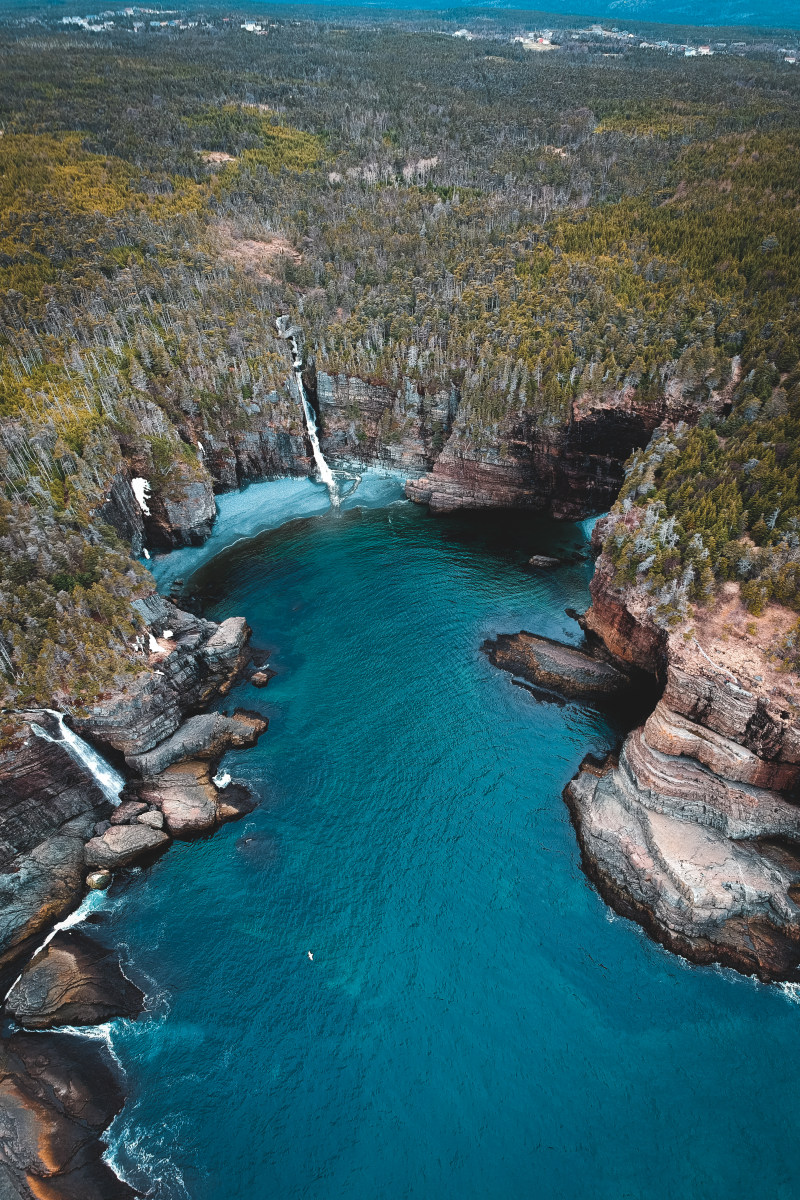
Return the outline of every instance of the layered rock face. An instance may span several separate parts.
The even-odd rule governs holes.
[[[15,733],[0,752],[0,973],[39,945],[45,930],[76,906],[83,893],[89,867],[117,868],[165,849],[174,830],[156,800],[142,803],[136,814],[113,808],[89,771],[69,754],[64,744],[35,735],[34,726],[57,733],[48,713],[20,714]],[[136,773],[156,774],[177,761],[199,756],[205,777],[206,799],[214,814],[207,827],[238,815],[247,804],[235,791],[222,792],[211,782],[210,767],[229,747],[252,745],[267,723],[252,714],[192,716],[212,698],[226,693],[248,658],[246,646],[250,631],[242,618],[232,618],[219,625],[183,612],[157,595],[136,602],[158,649],[140,656],[140,671],[73,725],[81,737],[126,756]]]
[[[43,1029],[63,1026],[99,1024],[114,1017],[136,1017],[143,1009],[143,994],[124,974],[113,953],[94,939],[78,930],[57,932],[51,941],[26,966],[6,997],[5,1009],[17,1023],[29,1029]]]
[[[303,376],[306,394],[316,414],[322,452],[332,462],[385,466],[408,474],[407,496],[440,512],[461,508],[524,508],[570,520],[609,508],[623,480],[623,465],[632,450],[643,445],[661,422],[695,421],[704,409],[720,410],[727,402],[740,370],[734,358],[731,381],[723,392],[698,395],[666,371],[657,396],[643,396],[633,385],[614,392],[586,392],[571,402],[564,415],[547,421],[528,413],[512,415],[478,441],[468,427],[455,384],[432,392],[407,377],[392,383],[306,369]],[[112,486],[103,517],[134,544],[168,549],[198,543],[208,537],[215,515],[214,493],[232,490],[254,480],[314,473],[315,467],[295,380],[287,366],[286,382],[278,389],[252,395],[225,424],[187,398],[174,425],[152,401],[136,402],[137,434],[120,442],[127,466]],[[148,515],[133,513],[124,487],[132,475],[153,479],[154,463],[150,446],[157,442],[170,453],[169,469],[157,471]]]
[[[180,610],[156,594],[134,602],[159,645],[159,650],[151,654],[147,666],[124,687],[74,723],[78,732],[127,756],[135,756],[150,750],[177,730],[185,715],[202,708],[213,694],[225,694],[246,660],[249,629],[244,618],[230,618],[218,625]]]
[[[84,876],[84,839],[91,834],[95,821],[108,810],[108,802],[92,777],[72,759],[61,742],[49,742],[33,734],[29,722],[47,721],[46,714],[30,713],[0,754],[0,978],[3,967],[36,945],[43,930],[75,906],[82,893]]]
[[[668,632],[656,628],[648,618],[646,595],[613,588],[611,566],[601,557],[592,587],[593,604],[585,621],[616,655],[660,673],[664,694],[643,726],[629,734],[618,760],[612,756],[601,766],[587,761],[565,792],[581,846],[585,870],[614,909],[639,921],[655,939],[698,963],[718,962],[766,980],[800,980],[800,810],[795,791],[800,780],[800,695],[795,676],[777,670],[765,650],[794,623],[794,615],[771,605],[760,619],[749,616],[740,604],[737,585],[726,585],[712,611],[697,610],[692,621]]]
[[[30,1030],[101,1023],[118,1016],[135,1016],[142,1010],[143,994],[128,980],[111,952],[81,930],[58,931],[19,972],[19,962],[32,952],[55,921],[76,906],[88,885],[106,886],[109,870],[87,877],[89,868],[117,868],[147,860],[170,845],[171,837],[189,837],[248,812],[256,803],[244,787],[211,778],[214,765],[228,749],[253,745],[268,723],[256,713],[196,714],[213,697],[226,694],[248,659],[248,625],[236,617],[218,625],[183,612],[156,595],[136,602],[148,627],[134,676],[120,676],[120,688],[76,723],[85,737],[127,756],[127,767],[141,777],[127,786],[117,807],[83,764],[87,749],[71,743],[78,762],[59,739],[60,723],[45,711],[18,714],[12,737],[5,727],[0,770],[0,991],[5,997],[3,1016]],[[15,1034],[0,1040],[0,1195],[27,1200],[119,1200],[137,1195],[102,1160],[102,1134],[122,1105],[123,1095],[111,1063],[99,1044],[61,1036]]]
[[[350,377],[319,372],[312,382],[312,397],[316,397],[321,435],[321,445],[326,457],[377,464],[412,473],[427,470],[450,434],[459,403],[458,391],[454,388],[427,394],[407,379],[396,389]]]
[[[315,466],[294,377],[289,372],[283,388],[243,401],[236,420],[222,429],[205,418],[196,404],[187,403],[182,419],[174,425],[154,403],[142,400],[136,405],[137,435],[120,439],[125,466],[116,475],[100,516],[140,553],[143,547],[166,549],[202,543],[210,533],[216,513],[214,494],[232,490],[254,481],[284,476],[313,474]],[[455,387],[430,394],[405,378],[393,386],[352,377],[317,372],[311,367],[305,372],[304,383],[309,401],[316,410],[321,448],[330,461],[382,466],[415,475],[430,468],[451,433],[460,398]],[[145,514],[130,490],[133,477],[145,478],[153,486]],[[171,454],[168,468],[156,470],[149,445],[155,440]]]
[[[654,429],[663,422],[685,420],[693,423],[704,408],[721,408],[727,399],[723,394],[698,400],[672,380],[655,400],[643,399],[632,386],[610,394],[585,393],[573,401],[564,419],[546,424],[527,413],[508,422],[486,446],[477,446],[459,422],[428,475],[407,483],[406,496],[439,512],[493,507],[522,508],[564,519],[576,519],[607,509],[615,499],[623,480],[623,465],[633,450],[646,443]]]
[[[60,1033],[17,1033],[0,1043],[0,1196],[9,1200],[126,1200],[139,1194],[119,1179],[101,1157],[106,1147],[101,1137],[123,1105],[123,1091],[111,1055],[102,1043]]]

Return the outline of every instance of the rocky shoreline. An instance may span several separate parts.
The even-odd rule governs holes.
[[[615,585],[611,561],[601,552],[591,585],[592,605],[581,621],[590,639],[585,650],[564,647],[527,633],[500,636],[487,649],[495,664],[562,695],[611,699],[624,693],[626,684],[608,684],[603,660],[610,661],[623,680],[632,672],[650,677],[658,699],[642,724],[641,715],[618,752],[601,763],[588,757],[563,792],[579,842],[584,872],[614,911],[637,921],[658,942],[698,964],[718,963],[765,981],[800,981],[800,805],[796,791],[800,776],[800,696],[795,675],[780,670],[768,648],[793,625],[793,614],[774,604],[756,619],[742,607],[737,584],[726,584],[713,605],[667,627],[656,624],[643,588]],[[613,516],[595,531],[598,544],[613,531]]]
[[[229,748],[253,746],[268,724],[258,713],[200,711],[228,692],[250,662],[249,627],[241,617],[217,624],[191,615],[155,594],[136,602],[146,626],[150,649],[133,678],[72,723],[78,735],[125,763],[127,779],[118,805],[113,804],[93,773],[70,754],[51,712],[22,713],[0,756],[0,984],[4,995],[3,1016],[15,1031],[0,1041],[0,1192],[11,1197],[62,1197],[77,1200],[110,1200],[138,1194],[117,1178],[102,1159],[104,1131],[123,1104],[122,1084],[110,1054],[96,1042],[70,1035],[35,1037],[27,1031],[100,1024],[118,1016],[135,1017],[143,1008],[142,992],[125,976],[113,953],[82,929],[58,931],[42,946],[47,931],[77,907],[89,888],[107,886],[114,871],[151,861],[177,839],[191,839],[252,810],[256,801],[244,787],[215,777],[216,765]]]
[[[151,861],[177,838],[194,838],[250,811],[255,801],[244,788],[215,778],[215,767],[228,748],[253,745],[267,726],[258,713],[207,711],[250,666],[256,687],[269,682],[266,664],[251,662],[245,619],[207,622],[154,593],[131,602],[142,627],[136,670],[71,721],[75,732],[125,770],[125,787],[117,807],[94,776],[69,753],[48,710],[17,713],[0,746],[0,983],[11,1032],[0,1043],[0,1184],[10,1196],[108,1200],[136,1194],[102,1162],[103,1134],[123,1101],[113,1062],[100,1045],[66,1034],[21,1032],[137,1015],[136,988],[86,932],[59,932],[39,951],[47,931],[77,907],[88,887],[106,886],[113,871]],[[646,597],[614,589],[610,564],[600,555],[592,587],[592,606],[581,621],[588,638],[584,653],[526,632],[499,636],[483,647],[491,661],[547,699],[564,696],[590,703],[620,704],[644,686],[663,694],[651,715],[604,764],[586,762],[565,791],[588,876],[611,906],[640,922],[653,937],[697,962],[720,962],[768,979],[795,979],[800,951],[800,859],[790,847],[800,836],[800,811],[787,796],[800,777],[800,725],[794,696],[779,695],[764,655],[733,688],[698,622],[693,634],[710,653],[687,652],[686,628],[665,632],[648,618]],[[427,395],[406,380],[400,388],[310,370],[305,379],[326,454],[427,474],[406,484],[406,496],[438,513],[460,508],[521,508],[573,519],[609,505],[616,496],[625,459],[663,420],[696,419],[698,403],[673,379],[658,400],[643,408],[634,392],[576,398],[568,418],[554,427],[510,426],[491,448],[474,446],[462,427],[457,389]],[[224,441],[191,419],[173,435],[203,448],[192,468],[179,464],[142,509],[131,491],[131,478],[150,469],[136,445],[121,446],[124,460],[99,515],[139,554],[146,544],[170,548],[205,541],[215,517],[214,494],[266,476],[309,473],[311,460],[292,413],[297,403],[289,391]],[[74,1074],[79,1087],[96,1074],[107,1102],[96,1106],[65,1096]],[[142,414],[142,429],[160,432],[165,417],[155,406]],[[33,1038],[43,1053],[32,1058]]]

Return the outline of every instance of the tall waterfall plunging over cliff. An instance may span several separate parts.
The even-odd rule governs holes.
[[[314,411],[306,396],[302,375],[302,361],[295,334],[287,328],[289,317],[280,317],[275,321],[279,334],[288,340],[291,348],[293,372],[304,416],[315,463],[321,480],[327,486],[332,507],[338,509],[340,500],[337,482],[321,450]]]
[[[58,725],[61,737],[54,737],[41,726],[33,722],[30,727],[37,736],[54,743],[61,742],[69,754],[88,771],[111,804],[117,806],[120,802],[120,795],[125,785],[125,780],[99,753],[64,723],[64,714],[47,709],[47,713],[54,718]]]

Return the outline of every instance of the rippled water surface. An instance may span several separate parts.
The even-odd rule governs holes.
[[[479,649],[486,635],[523,628],[574,641],[579,633],[563,608],[586,606],[591,563],[580,559],[538,577],[521,569],[529,554],[584,550],[588,527],[470,516],[437,519],[381,493],[378,507],[307,516],[240,543],[200,567],[197,582],[215,619],[244,613],[278,673],[265,692],[243,683],[223,703],[260,709],[272,723],[256,750],[229,754],[224,764],[263,798],[256,812],[205,841],[177,845],[152,868],[115,887],[102,923],[104,935],[127,948],[135,975],[151,979],[152,1016],[113,1028],[114,1045],[129,1074],[131,1101],[113,1128],[115,1160],[135,1182],[157,1179],[157,1195],[198,1200],[474,1200],[770,1197],[791,1200],[798,1196],[800,1011],[786,995],[724,972],[691,968],[609,913],[583,877],[561,790],[587,751],[603,752],[617,733],[596,711],[540,703],[487,663]]]

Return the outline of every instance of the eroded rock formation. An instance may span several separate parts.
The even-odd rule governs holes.
[[[20,713],[0,752],[0,977],[41,942],[43,933],[76,906],[84,892],[88,868],[117,868],[159,852],[170,844],[169,822],[161,808],[145,801],[136,812],[113,808],[91,774],[71,757],[62,742],[37,736],[32,726],[48,727],[56,735],[52,718],[45,712]],[[219,625],[184,612],[155,594],[136,602],[158,649],[139,657],[137,674],[120,676],[120,687],[74,723],[77,732],[96,744],[128,756],[135,766],[138,756],[155,755],[147,769],[185,757],[201,755],[208,788],[217,793],[208,775],[209,763],[230,746],[252,745],[267,723],[252,714],[194,716],[213,697],[226,693],[247,661],[249,630],[244,619],[232,618]],[[214,821],[231,818],[247,805],[232,791],[221,813],[215,809]]]
[[[778,670],[768,650],[792,626],[794,615],[774,605],[755,619],[740,604],[737,584],[725,585],[715,605],[667,631],[656,626],[649,614],[646,592],[614,588],[611,564],[602,555],[592,585],[593,604],[584,621],[620,659],[660,674],[664,694],[644,724],[630,733],[617,760],[613,755],[602,765],[587,761],[564,792],[579,838],[585,871],[614,909],[639,921],[655,939],[698,963],[719,962],[766,980],[800,980],[800,808],[794,793],[800,778],[800,696],[795,675]]]
[[[111,1055],[102,1043],[62,1033],[17,1033],[0,1043],[0,1195],[9,1200],[126,1200],[139,1194],[118,1178],[102,1157],[105,1145],[101,1137],[123,1105],[124,1094]]]
[[[574,698],[594,700],[608,700],[624,696],[631,688],[631,675],[587,649],[581,650],[523,631],[515,635],[502,634],[484,643],[483,650],[494,665],[526,680],[537,688]]]
[[[613,393],[585,393],[574,400],[562,420],[543,421],[529,412],[511,417],[497,433],[479,444],[464,422],[456,419],[452,433],[429,473],[406,484],[406,496],[438,512],[495,507],[528,509],[566,519],[575,519],[606,510],[616,498],[623,479],[623,466],[633,449],[645,444],[656,427],[665,421],[695,421],[702,409],[719,409],[726,403],[729,391],[700,398],[682,388],[678,379],[665,381],[657,397],[645,398],[632,386]]]
[[[143,1009],[143,994],[124,974],[113,952],[80,930],[59,930],[51,940],[26,966],[6,997],[5,1010],[19,1025],[29,1029],[43,1029],[65,1026],[98,1024],[116,1017],[136,1017]]]

